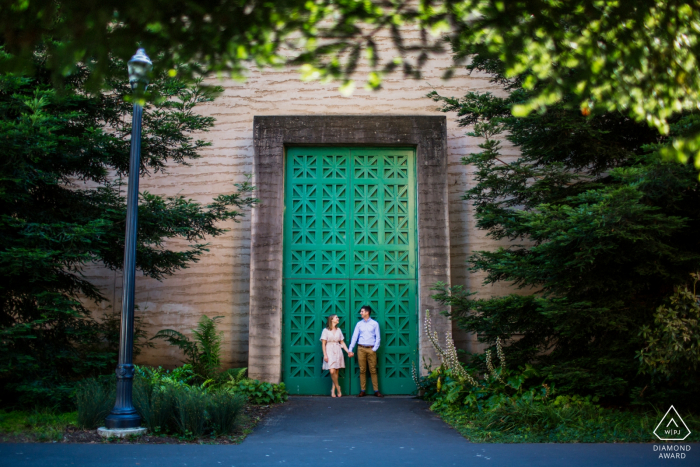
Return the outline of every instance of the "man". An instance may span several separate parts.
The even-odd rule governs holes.
[[[372,308],[366,305],[361,308],[360,312],[362,320],[357,323],[355,327],[349,349],[348,349],[351,354],[356,343],[358,344],[358,358],[360,370],[360,375],[361,391],[357,397],[365,397],[366,387],[367,382],[366,377],[367,365],[369,368],[375,397],[384,397],[379,391],[378,384],[377,367],[377,359],[376,352],[380,345],[380,330],[377,321],[371,319]]]

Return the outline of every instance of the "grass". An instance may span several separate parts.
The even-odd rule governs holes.
[[[639,412],[608,409],[584,410],[575,411],[550,406],[549,408],[535,412],[520,409],[493,411],[475,412],[451,408],[436,408],[435,412],[471,442],[496,443],[616,443],[622,442],[639,443],[663,443],[652,433],[665,413],[656,411]],[[680,414],[692,433],[684,442],[700,442],[700,417],[690,414]]]
[[[240,410],[236,415],[236,431],[227,435],[213,433],[203,436],[195,436],[191,433],[183,434],[170,434],[154,432],[150,432],[145,436],[128,439],[116,438],[103,438],[98,435],[95,430],[88,430],[80,428],[77,412],[59,413],[50,410],[20,411],[0,411],[0,442],[12,442],[16,443],[37,442],[136,444],[240,444],[252,431],[271,409],[271,405],[261,406],[250,405],[243,407],[236,406],[232,409]]]
[[[32,440],[43,442],[62,441],[66,428],[78,425],[77,416],[77,412],[59,413],[44,409],[46,410],[28,411],[12,411],[10,412],[0,411],[0,436],[7,435],[21,435],[26,436]]]

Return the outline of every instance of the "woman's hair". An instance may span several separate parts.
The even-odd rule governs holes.
[[[326,326],[328,330],[332,330],[332,321],[334,317],[338,317],[337,316],[336,314],[332,314],[327,317],[327,326]]]

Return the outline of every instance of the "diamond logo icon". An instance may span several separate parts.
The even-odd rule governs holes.
[[[691,433],[687,426],[678,413],[674,406],[672,405],[662,419],[655,429],[654,432],[658,439],[664,441],[684,441]]]

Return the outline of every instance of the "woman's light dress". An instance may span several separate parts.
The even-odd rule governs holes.
[[[322,369],[324,370],[345,368],[345,364],[342,349],[340,344],[344,339],[342,331],[337,328],[333,331],[324,328],[321,336],[321,340],[326,340],[326,353],[328,357],[328,363],[324,359]]]

